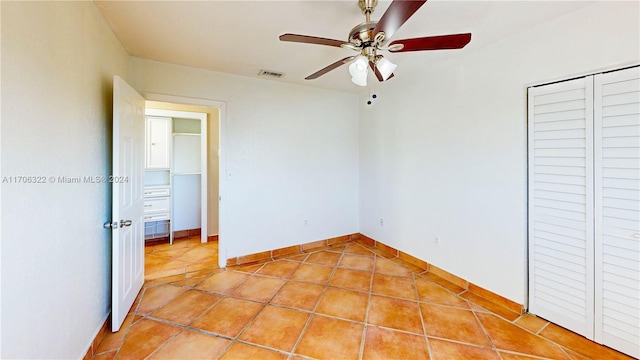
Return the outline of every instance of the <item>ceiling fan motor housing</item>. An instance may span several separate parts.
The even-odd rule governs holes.
[[[350,31],[349,36],[349,42],[355,45],[364,47],[371,46],[375,38],[373,32],[378,22],[375,21],[362,23],[356,26]]]
[[[367,15],[373,13],[374,10],[378,3],[378,0],[359,0],[358,4],[363,14]]]

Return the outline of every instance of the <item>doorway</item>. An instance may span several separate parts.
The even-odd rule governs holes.
[[[171,130],[174,146],[189,147],[189,143],[194,143],[192,133],[201,131],[180,117],[180,112],[199,113],[204,115],[205,121],[206,135],[202,136],[204,150],[201,157],[207,161],[201,166],[207,170],[199,174],[195,171],[186,171],[181,175],[174,171],[171,179],[173,185],[180,187],[180,183],[197,182],[198,174],[204,181],[199,184],[204,186],[198,194],[190,193],[175,193],[180,199],[184,206],[187,198],[197,196],[201,206],[198,210],[201,210],[201,242],[216,241],[220,240],[221,211],[219,206],[220,190],[220,158],[219,154],[221,121],[225,103],[204,100],[185,98],[154,94],[144,94],[146,101],[146,109],[155,109],[150,113],[161,116],[163,111],[177,116],[176,127],[172,125]],[[180,223],[181,218],[172,219],[176,226],[171,229],[171,235],[175,238],[193,238],[198,227],[190,227]],[[221,267],[226,266],[226,259],[221,254],[216,260]],[[174,152],[179,150],[176,148],[168,151]],[[194,184],[190,184],[193,191]],[[186,158],[194,158],[191,156],[186,156]],[[181,158],[185,158],[184,153]]]
[[[171,245],[174,238],[193,236],[200,236],[202,244],[208,241],[207,194],[207,166],[207,113],[169,110],[147,107],[145,111],[145,125],[146,131],[145,146],[144,207],[145,239],[153,239],[158,234],[168,236]]]

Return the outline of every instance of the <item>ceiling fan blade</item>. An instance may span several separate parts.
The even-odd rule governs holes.
[[[370,68],[371,68],[375,75],[378,80],[378,81],[382,82],[385,81],[382,74],[380,72],[377,68],[375,64],[371,61],[369,61]],[[394,77],[394,76],[393,72],[387,79],[388,80]]]
[[[292,34],[287,33],[280,36],[279,38],[281,41],[296,42],[303,43],[324,45],[338,47],[345,43],[344,41],[318,37],[308,36],[304,35]]]
[[[373,32],[374,35],[381,31],[385,33],[385,40],[390,39],[396,31],[428,0],[394,0],[378,22]]]
[[[312,74],[305,78],[305,80],[310,80],[315,79],[335,69],[348,62],[353,60],[355,58],[354,56],[350,56],[337,61],[326,67]]]
[[[373,61],[369,61],[369,65],[376,77],[380,82],[384,81],[382,74],[379,71],[375,65]]]
[[[389,47],[400,44],[404,47],[397,50],[390,49],[389,52],[400,52],[417,51],[430,50],[453,49],[460,49],[467,45],[471,39],[471,33],[465,33],[463,34],[459,34],[436,36],[416,38],[396,40],[389,44]]]

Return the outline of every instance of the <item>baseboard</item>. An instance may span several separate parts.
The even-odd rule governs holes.
[[[427,272],[437,276],[461,288],[466,291],[478,296],[488,301],[493,304],[500,306],[518,314],[524,314],[525,308],[523,305],[506,298],[481,287],[436,266],[428,263],[409,254],[405,253],[385,244],[370,238],[362,234],[358,234],[361,242],[372,247],[381,249],[385,252],[416,266],[423,269]]]
[[[103,324],[98,331],[98,332],[91,343],[88,349],[83,358],[83,360],[88,360],[92,359],[99,345],[103,339],[108,329],[109,324],[110,316],[108,315]]]
[[[145,246],[152,246],[160,244],[168,243],[169,241],[169,237],[167,236],[165,237],[159,237],[155,238],[145,239]]]
[[[329,247],[333,245],[345,243],[353,240],[352,238],[358,234],[351,234],[338,237],[321,240],[293,246],[246,255],[227,259],[227,266],[247,265],[257,263],[274,260],[280,258],[317,250],[324,247]]]
[[[201,229],[199,228],[194,228],[196,229],[191,229],[176,231],[173,232],[173,235],[174,239],[186,237],[197,236],[201,235]]]
[[[360,243],[371,248],[388,258],[395,258],[405,266],[417,273],[423,275],[433,275],[456,287],[458,294],[470,300],[479,297],[486,301],[519,315],[523,314],[525,309],[523,305],[496,294],[423,260],[359,233],[306,243],[232,258],[227,260],[227,266],[250,265],[278,259],[317,250],[326,247],[351,241]]]

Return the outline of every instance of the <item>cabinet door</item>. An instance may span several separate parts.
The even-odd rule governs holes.
[[[595,170],[595,300],[595,340],[633,356],[640,357],[640,67],[627,69],[595,76],[594,100]]]
[[[170,150],[171,146],[170,142],[171,132],[171,118],[150,117],[146,117],[146,154],[145,169],[170,169]]]
[[[593,118],[593,77],[589,77],[531,88],[528,95],[529,117],[529,308],[531,312],[589,338],[593,338],[594,299],[593,294]]]

